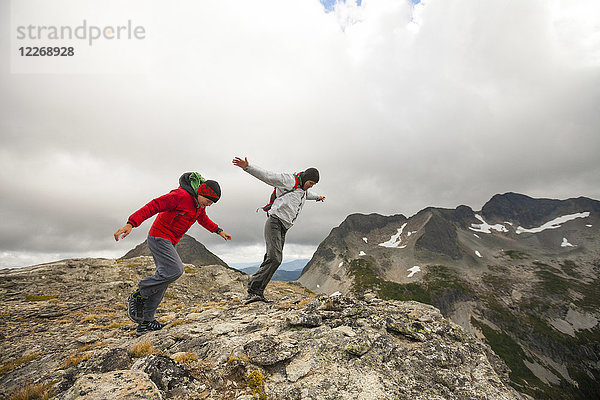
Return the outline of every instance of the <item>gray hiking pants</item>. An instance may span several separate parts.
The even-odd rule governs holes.
[[[266,287],[275,272],[282,262],[283,250],[284,243],[287,230],[276,216],[270,216],[267,220],[265,225],[264,232],[266,247],[266,253],[262,263],[256,273],[249,278],[248,285],[248,294],[263,294]]]
[[[147,242],[154,259],[156,267],[155,275],[144,279],[140,281],[138,286],[142,297],[145,299],[143,316],[145,321],[150,321],[154,320],[154,315],[158,307],[161,302],[169,284],[178,279],[184,273],[184,266],[173,244],[168,240],[160,237],[148,236]]]

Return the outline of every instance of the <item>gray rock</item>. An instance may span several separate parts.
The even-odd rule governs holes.
[[[245,344],[244,349],[247,354],[250,361],[255,364],[263,366],[269,366],[291,358],[297,354],[299,350],[295,343],[280,343],[269,337],[265,337],[265,338],[252,341]]]
[[[132,367],[133,370],[140,370],[147,374],[160,390],[166,392],[169,397],[175,394],[180,394],[188,392],[191,388],[195,387],[194,383],[195,379],[190,371],[186,368],[180,365],[168,357],[157,355],[151,355],[138,360]]]
[[[97,372],[104,373],[116,370],[123,370],[128,369],[133,365],[133,360],[126,349],[120,348],[113,348],[99,354],[86,361],[79,366],[79,369],[86,372]]]
[[[298,313],[293,313],[287,316],[287,321],[291,326],[295,326],[316,327],[322,325],[322,318],[320,315],[313,313],[306,313],[300,312]]]
[[[294,358],[286,367],[286,373],[287,379],[291,382],[295,382],[304,377],[310,372],[311,368],[311,364],[310,360],[308,360],[301,358]]]
[[[368,337],[360,335],[354,338],[349,341],[348,342],[345,347],[345,351],[352,355],[360,357],[368,352],[371,348],[371,342]]]
[[[140,371],[125,370],[127,371],[114,371],[102,374],[90,374],[80,377],[75,383],[72,388],[55,397],[56,400],[70,400],[75,399],[88,400],[110,399],[119,400],[162,400],[163,397],[155,384],[146,374]]]

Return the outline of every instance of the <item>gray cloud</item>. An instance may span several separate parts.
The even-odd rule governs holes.
[[[223,199],[208,210],[209,216],[235,237],[230,244],[196,226],[189,232],[230,263],[262,257],[264,216],[254,211],[268,199],[270,188],[230,164],[233,156],[245,156],[264,168],[291,173],[313,165],[321,170],[322,180],[315,189],[328,197],[324,204],[308,203],[298,223],[288,235],[287,257],[310,256],[321,240],[351,212],[412,215],[427,206],[455,207],[462,203],[478,209],[495,193],[514,191],[542,197],[600,197],[599,79],[600,49],[597,2],[528,2],[516,4],[489,0],[480,3],[431,1],[413,7],[409,2],[383,1],[341,5],[332,13],[325,13],[318,1],[287,3],[264,1],[226,5],[185,2],[175,6],[152,2],[145,11],[129,7],[127,12],[146,26],[147,40],[131,51],[139,51],[139,74],[18,74],[3,65],[0,77],[0,184],[3,188],[0,203],[0,266],[49,261],[54,257],[89,256],[119,256],[144,239],[151,222],[147,221],[123,242],[115,243],[112,234],[136,208],[176,187],[180,173],[195,170],[222,183]],[[9,40],[3,37],[0,48],[11,52]],[[89,2],[88,16],[98,7]],[[11,15],[5,2],[3,16]]]

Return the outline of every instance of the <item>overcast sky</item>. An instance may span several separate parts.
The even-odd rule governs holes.
[[[295,172],[314,166],[322,173],[315,191],[327,197],[324,203],[307,202],[297,224],[288,232],[284,258],[310,258],[320,242],[351,213],[403,214],[408,217],[429,206],[454,208],[463,203],[478,211],[494,194],[514,191],[535,197],[564,198],[583,196],[600,199],[600,3],[596,0],[430,0],[415,4],[408,0],[365,0],[357,4],[322,4],[319,0],[121,1],[116,2],[5,0],[1,3],[0,116],[0,267],[27,265],[75,257],[119,257],[144,240],[151,225],[149,220],[117,244],[112,236],[130,214],[155,197],[174,189],[182,172],[195,171],[222,184],[222,199],[208,209],[209,216],[234,238],[230,243],[196,225],[188,232],[228,263],[262,260],[264,215],[254,211],[268,199],[272,189],[231,164],[233,156],[246,156],[250,162],[272,171]],[[43,45],[36,37],[17,40],[17,27],[29,24],[78,26],[85,19],[90,26],[124,25],[129,21],[145,30],[143,39],[99,40],[91,45],[84,40],[55,40],[51,46],[75,46],[75,57],[21,57],[17,47]]]

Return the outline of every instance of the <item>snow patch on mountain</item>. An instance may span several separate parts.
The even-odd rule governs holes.
[[[415,266],[407,270],[408,271],[411,273],[406,277],[410,278],[415,274],[418,272],[422,271],[421,270],[419,266]]]
[[[563,240],[561,244],[561,247],[575,247],[570,243],[568,242],[567,238],[563,238]]]
[[[501,232],[508,232],[507,228],[504,225],[500,224],[491,225],[486,222],[481,215],[475,213],[475,217],[483,223],[479,224],[473,224],[468,228],[470,229],[477,232],[486,233],[492,233],[491,230],[495,230]]]
[[[571,214],[559,217],[546,223],[539,227],[535,228],[527,229],[520,226],[516,229],[516,234],[527,233],[538,233],[548,229],[556,229],[561,227],[565,223],[572,220],[579,218],[586,218],[590,216],[590,212],[583,212],[581,213]]]
[[[379,246],[391,248],[402,248],[404,247],[400,247],[401,241],[401,235],[403,231],[407,224],[408,223],[404,223],[398,230],[396,234],[391,236],[390,240],[387,241],[382,243],[379,243]]]

